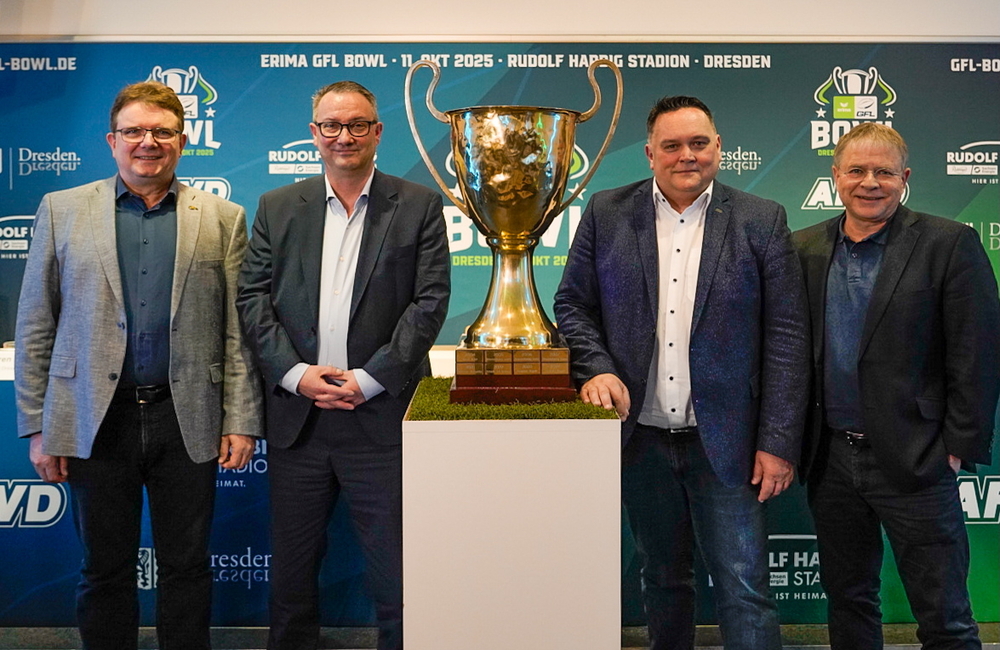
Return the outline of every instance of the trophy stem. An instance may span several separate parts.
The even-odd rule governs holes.
[[[494,349],[549,348],[559,346],[560,339],[555,327],[542,309],[535,285],[533,271],[533,251],[538,242],[537,238],[519,238],[505,239],[492,237],[487,239],[493,254],[493,268],[491,281],[486,301],[477,319],[467,328],[461,347],[473,349],[478,348]]]

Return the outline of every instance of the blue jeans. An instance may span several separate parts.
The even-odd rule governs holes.
[[[136,567],[140,538],[144,485],[147,490],[158,571],[157,600],[157,636],[161,650],[206,650],[210,647],[209,632],[212,580],[208,549],[215,494],[216,461],[194,464],[184,446],[171,399],[148,405],[113,401],[98,432],[90,459],[68,459],[74,520],[83,548],[83,561],[77,593],[78,625],[85,650],[128,650],[137,648],[139,616]]]
[[[720,483],[711,467],[697,433],[671,434],[657,428],[638,425],[622,453],[622,495],[641,562],[642,590],[652,650],[690,650],[694,644],[695,622],[694,550],[696,545],[713,580],[720,626],[726,649],[780,650],[781,644],[777,609],[769,594],[769,573],[763,503],[757,502],[757,489],[748,483],[731,489]]]
[[[977,625],[973,619],[967,585],[970,558],[968,540],[955,477],[949,469],[936,484],[909,494],[899,490],[884,476],[870,447],[852,446],[843,438],[832,434],[825,439],[814,469],[810,474],[808,496],[816,527],[821,567],[821,580],[828,597],[828,618],[831,646],[834,650],[880,650],[883,646],[879,590],[883,553],[882,526],[888,537],[912,612],[918,623],[917,635],[925,650],[981,648]]]

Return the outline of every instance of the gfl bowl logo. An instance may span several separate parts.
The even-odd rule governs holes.
[[[864,121],[877,121],[891,127],[895,111],[889,107],[896,103],[897,93],[884,79],[875,67],[871,67],[866,71],[858,69],[845,70],[836,65],[826,81],[816,88],[813,94],[814,101],[822,107],[816,110],[816,118],[826,118],[829,111],[833,120],[817,119],[810,121],[811,147],[818,155],[832,156],[834,147],[841,137],[852,128]],[[880,120],[879,106],[884,107],[884,120]]]
[[[154,66],[147,80],[160,82],[174,90],[182,104],[185,119],[184,132],[188,139],[188,147],[183,151],[184,155],[211,156],[222,144],[214,138],[214,118],[216,110],[212,106],[218,99],[218,94],[214,87],[207,81],[197,67],[192,65],[186,69]],[[200,115],[204,107],[204,118]]]

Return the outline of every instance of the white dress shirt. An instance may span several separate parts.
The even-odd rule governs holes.
[[[366,182],[350,216],[325,177],[327,207],[325,217],[322,252],[318,334],[318,364],[348,369],[347,338],[355,277],[374,169]],[[356,367],[354,374],[366,401],[384,391],[384,387],[362,369]],[[296,395],[299,382],[308,367],[307,363],[298,363],[286,373],[281,382],[282,387]]]
[[[682,428],[697,425],[691,397],[691,378],[689,356],[691,326],[699,272],[707,207],[711,199],[714,182],[682,213],[676,212],[653,180],[653,192],[658,258],[658,301],[656,337],[653,359],[649,371],[646,396],[638,421],[643,424],[663,428]]]

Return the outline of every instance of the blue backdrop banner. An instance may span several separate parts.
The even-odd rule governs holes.
[[[621,185],[651,175],[644,153],[646,114],[661,95],[695,94],[712,107],[724,147],[719,181],[783,203],[793,231],[835,215],[842,209],[831,179],[832,150],[840,136],[861,120],[889,123],[907,138],[913,172],[904,200],[909,207],[965,222],[977,230],[996,268],[1000,268],[1000,44],[451,43],[0,43],[0,340],[13,340],[15,314],[36,206],[44,193],[114,175],[115,167],[105,140],[112,97],[126,84],[149,79],[165,82],[177,91],[185,108],[188,143],[177,172],[182,181],[244,205],[252,219],[258,197],[270,189],[320,173],[323,166],[309,135],[312,92],[330,82],[352,78],[374,91],[385,128],[376,163],[383,171],[436,187],[414,144],[404,111],[404,78],[411,63],[429,57],[442,67],[434,100],[440,110],[490,104],[521,104],[586,110],[594,100],[585,69],[596,58],[610,58],[622,68],[625,96],[620,124],[607,155],[587,189],[551,224],[533,260],[540,296],[548,311],[580,215],[591,192]],[[27,444],[16,439],[9,353],[0,356],[0,589],[0,626],[67,626],[73,623],[73,594],[81,558],[64,488],[39,482],[27,460]],[[261,441],[248,468],[218,474],[219,497],[212,547],[217,625],[264,625],[270,565],[266,492],[267,444]],[[770,510],[772,585],[786,623],[821,623],[826,618],[814,534],[800,489],[776,499]],[[978,620],[1000,621],[997,586],[1000,575],[1000,466],[995,458],[991,468],[959,479],[974,554],[971,589]],[[445,201],[453,274],[451,309],[438,343],[453,345],[481,308],[490,279],[490,249],[470,221]],[[324,625],[368,625],[374,618],[361,584],[361,557],[341,510],[331,528],[329,559],[321,577]],[[615,82],[609,70],[597,70],[606,106],[578,130],[570,189],[590,170],[609,124]],[[446,182],[454,184],[448,128],[431,118],[422,101],[432,73],[423,69],[415,74],[413,97],[422,138]],[[137,565],[145,625],[152,622],[157,563],[147,524]],[[642,622],[633,545],[623,531],[623,623]],[[891,561],[884,572],[886,622],[912,621]],[[700,621],[713,621],[710,579],[700,570]]]

